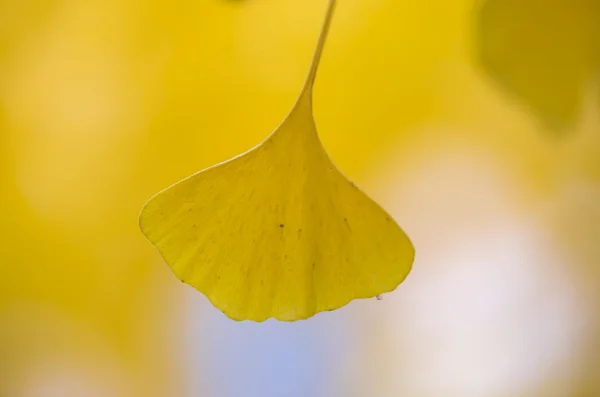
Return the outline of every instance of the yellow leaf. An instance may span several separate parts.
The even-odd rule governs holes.
[[[336,309],[357,298],[373,297],[393,290],[405,279],[411,268],[414,257],[414,249],[409,239],[391,217],[379,206],[342,175],[329,158],[318,137],[312,112],[312,90],[321,54],[335,7],[335,0],[331,0],[307,79],[297,101],[286,118],[265,141],[244,154],[188,177],[154,196],[144,207],[140,216],[140,226],[144,234],[158,249],[177,277],[206,295],[213,304],[234,320],[263,321],[271,317],[285,321],[305,319],[319,312]]]

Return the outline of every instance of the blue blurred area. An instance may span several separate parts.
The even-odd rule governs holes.
[[[192,395],[198,395],[203,391],[211,395],[227,397],[253,397],[266,396],[289,397],[328,397],[336,383],[336,371],[352,336],[347,310],[318,315],[307,321],[288,323],[271,320],[261,323],[231,321],[209,304],[203,296],[193,296],[192,301],[190,335],[192,349],[185,353],[191,361],[189,378],[192,382]],[[196,291],[189,291],[194,295],[198,295]]]

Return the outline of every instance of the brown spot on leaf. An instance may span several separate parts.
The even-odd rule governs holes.
[[[344,218],[344,221],[348,229],[351,230],[348,220],[345,216]]]

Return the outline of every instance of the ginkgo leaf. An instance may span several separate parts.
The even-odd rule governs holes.
[[[246,153],[193,175],[160,192],[146,203],[140,216],[140,229],[156,247],[178,278],[206,295],[213,304],[233,320],[263,321],[272,317],[286,322],[309,318],[319,312],[340,308],[354,299],[373,297],[393,290],[408,276],[414,257],[414,249],[409,239],[389,214],[360,190],[335,167],[319,140],[312,112],[312,90],[320,58],[335,6],[331,0],[306,83],[290,113],[266,140]]]
[[[486,0],[478,13],[478,51],[483,66],[497,81],[514,94],[548,126],[555,129],[561,129],[573,123],[579,116],[587,88],[600,71],[600,3],[596,0]]]

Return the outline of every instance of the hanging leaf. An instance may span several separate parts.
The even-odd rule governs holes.
[[[143,208],[140,218],[140,229],[158,249],[177,277],[206,295],[213,304],[234,320],[263,321],[271,317],[286,321],[305,319],[319,312],[340,308],[354,299],[374,297],[393,290],[404,280],[411,268],[414,256],[413,245],[390,215],[362,192],[335,167],[319,140],[312,111],[312,91],[320,59],[335,7],[335,0],[331,0],[306,82],[294,106],[286,118],[265,141],[244,154],[188,177],[154,196]]]

